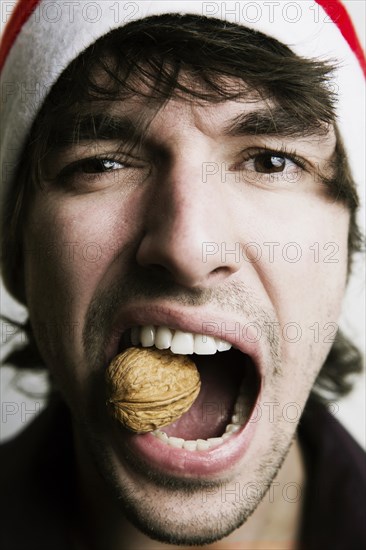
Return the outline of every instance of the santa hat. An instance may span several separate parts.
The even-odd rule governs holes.
[[[190,13],[217,17],[253,28],[272,36],[290,47],[296,53],[307,58],[336,59],[341,63],[334,82],[339,96],[337,113],[339,124],[356,181],[362,182],[364,175],[364,159],[363,126],[365,108],[363,75],[366,71],[365,58],[350,18],[343,4],[338,0],[303,0],[299,2],[279,1],[275,2],[259,1],[199,1],[195,0],[173,1],[125,1],[105,0],[97,2],[85,0],[67,2],[59,0],[19,0],[6,26],[0,51],[1,88],[3,95],[1,106],[1,194],[5,193],[11,185],[17,164],[32,124],[50,89],[67,65],[97,39],[111,30],[143,17],[165,13]]]

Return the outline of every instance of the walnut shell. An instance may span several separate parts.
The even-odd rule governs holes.
[[[200,390],[200,377],[194,362],[186,356],[174,354],[168,350],[159,350],[155,348],[137,348],[133,347],[116,356],[107,369],[106,374],[107,390],[109,394],[107,405],[112,415],[126,427],[133,431],[141,433],[152,431],[160,427],[168,425],[176,420],[191,407]]]

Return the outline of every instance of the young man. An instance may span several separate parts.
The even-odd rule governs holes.
[[[360,246],[356,219],[357,193],[336,116],[344,116],[348,108],[336,92],[351,72],[359,78],[356,53],[363,62],[355,36],[348,26],[348,43],[334,24],[324,25],[323,3],[331,17],[346,16],[338,2],[304,3],[296,24],[288,12],[261,11],[260,20],[248,26],[247,3],[163,2],[22,2],[4,38],[2,84],[8,91],[4,100],[4,213],[3,272],[9,290],[28,307],[29,352],[37,353],[50,374],[50,399],[46,411],[18,438],[3,448],[6,548],[172,548],[191,544],[208,548],[362,548],[365,489],[364,452],[326,411],[319,398],[321,387],[340,395],[347,390],[347,374],[358,371],[361,357],[339,332],[334,338],[352,254]],[[176,354],[193,357],[201,379],[201,392],[191,408],[174,422],[148,433],[133,432],[110,416],[105,373],[112,359],[129,347],[171,349],[171,362]],[[330,43],[342,43],[336,62],[348,59],[335,80],[337,69],[323,56]],[[316,242],[335,262],[314,257]],[[156,379],[146,375],[155,407]],[[281,42],[300,44],[297,55]]]

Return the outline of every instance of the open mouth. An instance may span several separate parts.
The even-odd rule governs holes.
[[[188,411],[170,424],[138,437],[142,439],[148,436],[164,447],[183,450],[199,455],[209,452],[226,444],[244,429],[250,418],[258,398],[260,390],[260,376],[255,362],[252,357],[234,348],[229,342],[206,335],[180,331],[164,326],[149,325],[130,328],[124,332],[119,345],[119,353],[130,347],[156,348],[160,350],[170,350],[171,354],[187,355],[193,360],[198,370],[201,381],[200,392]]]

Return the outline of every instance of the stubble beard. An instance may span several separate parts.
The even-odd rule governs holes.
[[[268,490],[286,458],[292,442],[291,436],[273,433],[266,456],[261,458],[249,480],[244,474],[213,481],[178,478],[152,470],[145,464],[126,454],[122,457],[106,451],[106,444],[94,435],[89,426],[80,427],[83,431],[82,440],[87,453],[102,481],[106,497],[113,508],[115,518],[120,517],[121,524],[126,519],[136,528],[151,539],[170,544],[192,546],[209,544],[224,538],[243,525],[253,513],[264,498],[268,498]],[[125,470],[121,472],[121,458]]]
[[[134,457],[118,452],[108,452],[109,444],[101,428],[92,430],[89,417],[80,427],[85,447],[108,493],[107,497],[119,511],[122,520],[126,518],[145,535],[161,542],[179,545],[196,545],[212,543],[227,536],[244,523],[250,517],[264,497],[281,466],[291,445],[291,435],[286,434],[279,424],[269,437],[267,451],[253,468],[251,478],[240,474],[213,482],[198,479],[192,480],[178,478],[154,471]],[[220,307],[243,311],[246,318],[252,316],[255,308],[255,318],[260,319],[262,325],[275,319],[274,314],[254,305],[253,295],[243,284],[230,288],[224,288],[219,292],[182,293],[175,285],[163,286],[150,280],[144,280],[139,273],[136,277],[128,277],[125,284],[119,283],[95,297],[89,309],[83,337],[84,347],[90,364],[97,366],[103,362],[103,341],[110,328],[109,324],[118,304],[131,303],[132,299],[168,297],[183,305],[200,305],[208,302]],[[269,342],[274,374],[281,376],[278,342]],[[242,497],[243,487],[249,484],[257,489],[251,496]],[[228,487],[236,487],[238,483],[240,497],[230,495]],[[238,305],[238,296],[243,298]]]

